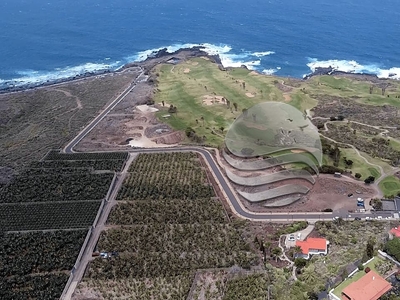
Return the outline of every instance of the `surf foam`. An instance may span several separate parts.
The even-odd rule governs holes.
[[[32,84],[34,85],[42,83],[47,82],[71,78],[75,76],[84,74],[86,73],[103,71],[108,70],[114,70],[120,67],[120,61],[115,62],[110,64],[100,63],[86,63],[78,66],[62,68],[57,68],[52,71],[48,72],[44,71],[28,70],[23,70],[15,72],[20,76],[7,80],[0,79],[0,85],[15,86],[15,87]]]
[[[202,47],[205,52],[210,55],[219,55],[223,66],[226,67],[239,67],[243,65],[250,69],[254,70],[261,62],[260,58],[266,56],[276,53],[272,51],[256,52],[249,52],[233,53],[231,46],[222,44],[220,45],[208,44],[210,43],[192,44],[188,43],[186,44],[176,44],[164,47],[156,48],[143,51],[139,52],[133,56],[126,57],[126,61],[136,61],[140,62],[145,60],[153,54],[163,49],[167,49],[167,53],[172,53],[180,49],[187,48]]]
[[[379,78],[383,78],[400,79],[400,67],[395,67],[387,69],[381,68],[377,65],[371,64],[367,65],[363,65],[354,60],[324,60],[320,61],[315,58],[309,58],[309,62],[307,65],[313,73],[318,67],[326,68],[331,67],[335,70],[344,72],[353,73],[374,74],[378,76]]]

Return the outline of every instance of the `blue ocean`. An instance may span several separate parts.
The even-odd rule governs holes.
[[[331,66],[339,70],[350,72],[372,73],[382,77],[400,78],[400,0],[230,0],[137,0],[0,0],[0,85],[20,85],[68,77],[87,72],[106,69],[116,69],[128,62],[144,60],[153,50],[167,47],[169,51],[202,44],[210,54],[220,54],[224,66],[239,66],[243,64],[259,72],[300,78],[312,72],[316,67]]]

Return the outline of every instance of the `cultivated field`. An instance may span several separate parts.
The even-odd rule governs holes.
[[[61,294],[73,268],[89,229],[93,224],[102,201],[106,196],[114,175],[114,169],[120,170],[128,157],[128,153],[100,154],[59,154],[55,152],[51,152],[43,161],[30,163],[31,168],[27,168],[0,188],[0,249],[1,255],[0,260],[2,281],[0,291],[0,298],[5,300],[10,299],[58,299]]]
[[[97,258],[91,263],[86,276],[75,293],[74,299],[84,299],[90,295],[96,295],[97,299],[120,299],[128,296],[132,299],[185,299],[190,290],[197,269],[237,267],[247,269],[259,263],[257,257],[252,250],[250,244],[243,239],[245,224],[241,222],[230,222],[219,199],[213,197],[214,193],[201,166],[200,159],[195,153],[174,153],[172,154],[140,154],[129,168],[129,174],[120,193],[120,201],[110,214],[107,229],[102,233],[97,247],[98,251],[117,251],[119,255],[110,259]]]

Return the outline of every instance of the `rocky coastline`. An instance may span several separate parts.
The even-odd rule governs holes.
[[[122,72],[127,69],[135,67],[141,67],[147,73],[157,64],[166,62],[177,63],[181,60],[193,57],[208,57],[212,62],[216,63],[221,70],[226,70],[221,61],[219,55],[211,55],[204,51],[204,47],[200,46],[190,48],[183,48],[171,53],[165,48],[152,52],[144,61],[138,62],[130,62],[115,70],[105,69],[76,75],[71,77],[46,81],[46,82],[31,83],[17,86],[15,82],[10,81],[3,83],[3,86],[0,86],[0,94],[29,90],[73,81],[106,74]],[[362,80],[368,80],[374,82],[385,80],[378,77],[374,74],[358,73],[338,71],[332,67],[318,67],[311,73],[303,77],[303,80],[307,80],[315,76],[327,75],[334,76],[347,76],[356,77]],[[243,68],[247,68],[246,66],[242,66]]]
[[[203,47],[198,46],[191,48],[183,48],[171,53],[167,51],[167,48],[161,49],[150,54],[144,61],[138,62],[130,62],[115,70],[105,69],[76,75],[71,77],[52,80],[49,80],[45,82],[31,83],[17,86],[15,82],[11,81],[6,81],[0,88],[0,94],[24,91],[47,86],[69,82],[106,74],[123,72],[125,70],[134,67],[141,67],[148,72],[157,64],[162,63],[177,57],[178,60],[193,57],[206,57],[220,66],[222,66],[221,60],[218,55],[210,55],[206,52],[205,52]]]

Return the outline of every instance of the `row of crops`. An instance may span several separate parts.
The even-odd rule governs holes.
[[[212,187],[208,182],[206,174],[202,167],[196,154],[192,153],[170,153],[168,154],[140,154],[131,165],[129,169],[129,174],[119,193],[118,198],[120,200],[129,199],[142,200],[161,199],[190,199],[207,198],[213,196],[213,191]]]
[[[43,159],[45,161],[66,161],[71,160],[71,161],[94,160],[101,161],[108,160],[126,160],[129,156],[128,152],[115,152],[93,153],[62,153],[58,150],[50,150],[47,154]]]
[[[186,299],[197,269],[229,267],[236,265],[248,268],[255,263],[256,259],[249,246],[242,238],[244,228],[242,223],[230,223],[220,201],[214,197],[213,188],[209,185],[205,171],[201,166],[200,158],[195,153],[169,153],[167,154],[140,154],[130,167],[129,174],[119,194],[121,200],[109,216],[108,224],[113,225],[102,233],[97,246],[98,251],[119,251],[119,256],[108,259],[95,259],[88,269],[87,276],[78,289],[77,295],[86,287],[90,287],[107,299],[150,299]],[[157,284],[164,281],[165,285]]]
[[[101,203],[100,201],[72,201],[63,203],[57,202],[34,203],[24,204],[20,203],[6,204],[0,204],[0,231],[18,231],[35,230],[58,229],[89,228],[93,223]]]
[[[63,174],[54,168],[51,173],[44,172],[44,175],[29,176],[21,175],[15,177],[12,182],[7,185],[0,190],[0,203],[44,202],[50,201],[53,202],[58,201],[89,200],[102,200],[106,195],[114,175],[113,173],[82,173],[80,172],[67,174]]]
[[[211,221],[214,223],[226,223],[226,214],[221,203],[218,199],[202,198],[197,199],[172,199],[150,200],[138,200],[121,203],[114,207],[108,219],[108,224],[130,225],[139,224],[151,224],[155,223],[174,224],[207,223]]]
[[[125,163],[128,153],[92,154],[79,153],[75,154],[62,154],[57,151],[50,151],[44,160],[32,163],[25,171],[14,177],[12,181],[0,187],[0,270],[0,275],[3,279],[0,283],[0,299],[59,299],[76,261],[89,229],[93,224],[102,202],[108,192],[116,171],[120,171]]]
[[[121,171],[126,159],[110,159],[108,160],[59,160],[49,161],[45,160],[31,163],[29,167],[32,169],[55,169],[62,170],[69,169],[102,170],[117,171],[115,172]]]
[[[80,250],[82,244],[87,234],[87,230],[65,230],[61,231],[39,232],[5,233],[0,238],[0,266],[0,277],[21,276],[46,272],[67,271],[71,271]]]

